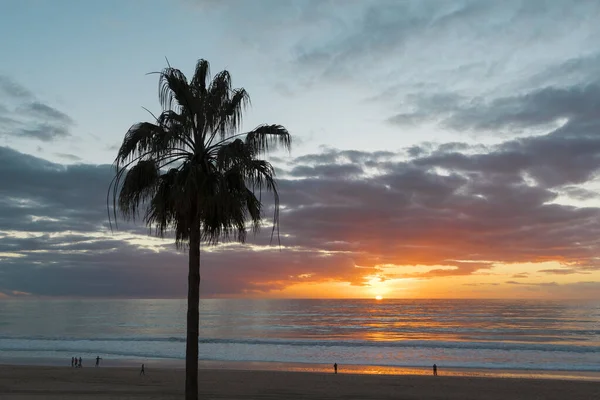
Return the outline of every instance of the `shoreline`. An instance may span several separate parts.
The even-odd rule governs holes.
[[[526,379],[458,376],[388,375],[369,374],[292,372],[276,370],[270,371],[223,369],[202,369],[199,374],[199,388],[200,398],[250,400],[301,399],[306,400],[353,399],[404,400],[431,399],[460,400],[528,400],[534,398],[551,400],[600,398],[600,386],[597,382],[551,379]],[[78,369],[67,367],[38,367],[22,366],[0,366],[0,399],[5,400],[109,400],[123,400],[144,399],[165,400],[182,398],[186,372],[178,368],[164,369],[147,366],[145,376],[140,376],[138,367],[84,368]]]
[[[470,368],[446,367],[438,363],[438,375],[449,377],[496,378],[569,380],[578,381],[595,381],[600,382],[600,371],[591,371],[520,369]],[[282,372],[317,373],[321,374],[333,373],[333,365],[323,364],[268,362],[234,361],[199,360],[199,370],[233,371]],[[432,376],[432,367],[383,366],[377,365],[351,365],[339,364],[338,369],[339,374],[354,375],[418,376]],[[177,359],[149,358],[141,359],[113,359],[104,357],[100,363],[100,368],[137,368],[143,363],[148,367],[163,370],[185,370],[185,361]],[[22,367],[70,368],[69,361],[55,358],[0,358],[0,368],[15,366]],[[83,359],[83,369],[94,368],[95,358]]]

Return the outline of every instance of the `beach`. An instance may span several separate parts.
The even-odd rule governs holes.
[[[527,379],[443,376],[345,374],[274,371],[212,369],[200,371],[200,394],[203,399],[393,399],[503,400],[536,399],[587,399],[600,398],[600,383],[592,381],[545,379]],[[93,400],[108,399],[122,400],[137,399],[182,399],[185,376],[183,369],[160,369],[146,368],[146,376],[139,376],[139,368],[86,368],[23,366],[0,365],[0,400],[64,399]]]
[[[362,300],[253,300],[211,299],[202,301],[199,345],[200,389],[204,399],[514,399],[600,399],[600,337],[596,334],[600,313],[600,305],[559,302],[392,300],[381,302]],[[7,301],[0,302],[0,399],[182,399],[185,375],[185,300],[102,300]],[[70,359],[75,356],[83,358],[83,369],[70,368]],[[438,377],[430,376],[435,362],[440,368]],[[138,376],[141,363],[146,365],[147,376]],[[339,364],[339,375],[333,375],[333,362]],[[101,357],[100,368],[93,367],[96,357]]]

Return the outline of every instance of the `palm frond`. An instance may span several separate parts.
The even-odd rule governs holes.
[[[127,132],[119,149],[115,161],[116,165],[120,165],[129,159],[133,158],[137,155],[142,154],[148,151],[152,148],[153,137],[163,131],[161,127],[151,123],[145,122],[133,125]]]
[[[206,147],[211,147],[216,136],[220,136],[221,141],[237,136],[236,133],[241,126],[243,113],[251,103],[250,96],[244,88],[233,89],[231,98],[226,103],[222,104],[221,113],[218,118],[218,121],[214,127],[210,136],[206,142]]]
[[[250,102],[250,97],[244,88],[233,89],[230,73],[223,70],[210,79],[210,64],[201,58],[197,63],[191,81],[179,70],[169,66],[159,73],[159,100],[163,110],[153,123],[145,122],[134,125],[127,132],[115,160],[116,174],[109,187],[107,206],[110,221],[109,197],[112,192],[112,207],[116,219],[117,208],[125,219],[135,219],[144,208],[143,220],[160,237],[173,228],[177,246],[185,245],[191,238],[192,229],[200,229],[201,240],[211,244],[224,240],[246,241],[247,230],[257,231],[261,225],[263,209],[262,197],[264,192],[273,195],[273,226],[271,237],[276,233],[279,239],[279,197],[273,165],[258,156],[280,145],[290,151],[292,142],[290,133],[281,125],[260,125],[250,132],[238,133],[244,112]]]
[[[154,226],[156,235],[163,238],[170,226],[175,225],[178,219],[176,212],[177,201],[181,193],[176,185],[178,172],[178,169],[171,169],[166,173],[162,174],[158,180],[155,193],[147,208],[145,217],[144,218],[148,225]]]
[[[155,187],[159,177],[159,170],[154,160],[142,160],[126,172],[119,194],[118,199],[119,208],[124,218],[134,220],[138,214],[139,207],[147,200],[150,200],[156,189]]]
[[[202,227],[202,237],[204,241],[211,244],[215,244],[222,240],[228,241],[233,238],[239,242],[245,242],[246,236],[246,221],[247,211],[245,205],[245,197],[241,191],[245,189],[244,184],[243,175],[233,170],[227,173],[216,175],[213,188],[213,192],[202,200],[202,211],[201,215]]]
[[[241,125],[243,112],[250,104],[250,96],[244,88],[233,89],[231,98],[223,106],[223,112],[221,118],[221,127],[222,136],[223,138],[228,131],[231,134],[236,132]]]
[[[271,232],[271,242],[276,233],[279,244],[280,244],[280,240],[279,231],[280,227],[279,222],[279,206],[280,202],[277,184],[275,178],[276,175],[275,170],[271,164],[267,161],[258,159],[254,159],[247,164],[246,165],[246,180],[250,190],[254,193],[258,192],[258,200],[261,204],[261,210],[262,208],[262,196],[263,190],[268,193],[272,193],[274,206],[273,215],[273,224]],[[260,222],[258,221],[254,221],[255,224]]]
[[[222,120],[224,114],[224,110],[229,103],[232,90],[231,79],[230,75],[228,71],[222,71],[214,77],[208,89],[204,110],[206,119],[206,130],[204,133],[202,140],[205,141],[208,133],[213,133],[217,131],[222,135],[225,129]]]
[[[164,69],[160,74],[159,83],[159,100],[164,110],[172,110],[175,103],[180,107],[189,107],[193,99],[187,79],[183,73],[179,70],[174,68],[169,67]]]
[[[252,154],[249,149],[241,139],[237,139],[214,148],[216,149],[216,165],[218,170],[223,171],[230,169],[234,165],[247,162],[252,160]]]
[[[157,123],[163,128],[164,132],[157,135],[155,142],[156,146],[154,147],[158,150],[170,148],[177,149],[185,149],[191,152],[195,151],[195,141],[193,135],[193,127],[190,120],[185,116],[177,113],[171,110],[165,110],[157,119]]]
[[[208,61],[203,59],[199,59],[196,65],[194,74],[192,79],[189,86],[191,86],[199,91],[199,95],[204,96],[206,93],[207,83],[210,79],[210,65]]]
[[[278,146],[281,146],[291,152],[292,139],[287,129],[280,125],[275,124],[271,125],[264,124],[257,127],[246,135],[246,144],[257,154],[263,154]]]

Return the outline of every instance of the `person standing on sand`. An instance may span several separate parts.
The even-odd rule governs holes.
[[[337,371],[338,367],[337,363],[334,363],[334,373],[337,374]]]
[[[103,358],[100,358],[98,355],[96,358],[95,368],[96,367],[100,366],[99,365],[99,361]]]
[[[437,376],[437,366],[435,363],[433,366],[433,375],[436,376]]]
[[[141,367],[140,374],[138,375],[142,376],[140,375],[145,375],[144,364],[142,364]]]
[[[83,358],[79,357],[79,365],[78,363],[79,368],[82,368],[82,359]]]
[[[73,368],[75,363],[75,359],[73,356],[71,359],[71,367]]]

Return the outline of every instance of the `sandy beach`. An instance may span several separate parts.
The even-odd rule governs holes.
[[[452,377],[333,374],[271,371],[201,370],[200,375],[201,398],[208,399],[413,399],[484,400],[531,399],[587,399],[600,398],[600,382],[570,380]],[[41,399],[51,400],[66,399],[90,400],[107,399],[183,399],[184,371],[179,369],[147,369],[145,376],[140,376],[137,368],[93,368],[74,369],[65,367],[0,366],[0,400],[18,400]]]

